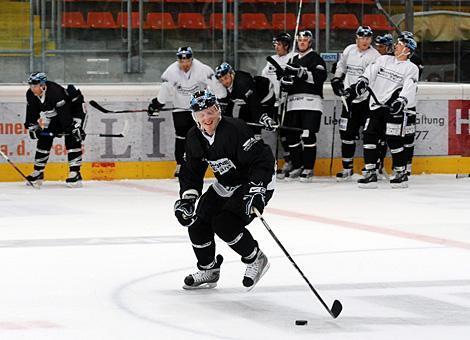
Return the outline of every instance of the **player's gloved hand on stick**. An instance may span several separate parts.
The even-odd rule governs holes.
[[[298,65],[292,64],[287,64],[284,72],[289,75],[291,75],[300,79],[303,80],[307,79],[308,75],[307,74],[307,69],[304,67]]]
[[[189,194],[184,196],[180,199],[176,201],[174,207],[174,211],[175,215],[179,222],[182,226],[187,227],[191,226],[196,220],[198,216],[195,216],[195,207],[197,199],[197,195]]]
[[[244,190],[243,200],[245,207],[245,212],[247,216],[251,216],[253,214],[252,209],[254,206],[262,215],[265,205],[266,189],[262,183],[258,183],[250,182],[245,186]]]
[[[343,80],[342,79],[338,77],[335,77],[331,79],[331,84],[334,94],[338,96],[343,96],[345,93]]]
[[[38,124],[34,124],[36,125],[31,125],[26,129],[28,129],[29,137],[33,140],[35,140],[39,138],[40,137],[43,130]]]
[[[407,99],[403,97],[398,97],[396,100],[391,103],[390,110],[390,114],[393,115],[397,115],[403,113],[405,107],[407,103]]]
[[[281,91],[286,92],[289,90],[289,89],[294,83],[292,76],[288,75],[284,76],[280,79],[280,87]]]
[[[153,116],[157,116],[159,115],[159,111],[163,108],[165,104],[160,103],[157,98],[154,98],[150,103],[147,110],[148,116],[152,117]]]
[[[85,136],[82,136],[82,120],[78,118],[74,118],[71,126],[69,129],[71,135],[75,138],[77,142],[82,142],[84,138],[83,137]]]
[[[263,113],[259,121],[267,131],[272,131],[276,130],[277,126],[276,122],[270,117],[265,113]]]

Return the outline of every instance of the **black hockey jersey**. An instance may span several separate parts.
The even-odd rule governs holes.
[[[261,183],[269,189],[274,189],[272,181],[274,176],[275,162],[270,147],[261,140],[255,139],[252,131],[243,121],[229,117],[223,117],[217,127],[211,144],[197,127],[191,128],[186,137],[186,155],[179,174],[180,190],[181,197],[186,191],[196,190],[201,195],[203,187],[203,178],[209,164],[222,190],[231,193],[239,186],[250,182]]]
[[[294,76],[294,84],[288,88],[288,95],[301,93],[317,95],[323,98],[323,84],[327,78],[326,64],[322,58],[314,51],[312,50],[301,57],[297,53],[289,64],[294,65],[298,65],[307,68],[307,74],[308,76],[306,80],[302,80]]]

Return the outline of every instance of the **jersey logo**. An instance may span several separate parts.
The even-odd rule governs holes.
[[[232,169],[236,169],[236,167],[232,161],[228,158],[224,158],[217,160],[213,161],[211,160],[207,160],[213,172],[222,175],[226,173]]]
[[[244,151],[248,151],[254,144],[258,142],[258,140],[257,140],[253,137],[249,138],[242,146]]]

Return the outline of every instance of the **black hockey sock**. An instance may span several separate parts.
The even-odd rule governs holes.
[[[391,140],[387,142],[390,148],[391,156],[392,154],[393,165],[394,169],[398,171],[404,171],[406,168],[406,158],[405,149],[403,145],[403,140],[397,140]]]
[[[175,147],[175,159],[177,164],[182,164],[185,150],[185,144],[186,142],[185,137],[176,136]]]
[[[37,147],[35,155],[34,166],[34,170],[40,171],[44,171],[44,169],[48,161],[53,141],[53,138],[49,137],[40,137],[37,143]]]
[[[300,140],[299,139],[298,143],[289,145],[290,156],[293,164],[293,168],[295,169],[299,168],[303,165],[302,156],[302,145]]]
[[[211,228],[207,225],[203,224],[200,224],[196,227],[189,227],[188,232],[192,245],[192,247],[197,259],[197,265],[199,269],[203,269],[205,267],[209,265],[214,261],[215,257],[215,249],[214,234]]]
[[[353,159],[355,151],[356,146],[355,141],[351,140],[342,140],[341,148],[342,158],[342,164],[344,169],[352,169],[353,167]]]
[[[379,155],[377,150],[378,138],[376,138],[372,135],[364,135],[364,158],[365,166],[366,170],[372,170],[376,169],[376,165],[378,160]]]
[[[303,156],[303,163],[304,169],[313,169],[315,164],[316,158],[316,153],[317,149],[316,147],[316,143],[312,144],[304,145],[302,156]]]

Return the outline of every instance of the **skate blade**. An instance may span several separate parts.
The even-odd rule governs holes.
[[[261,274],[258,278],[257,281],[254,282],[252,286],[248,287],[247,287],[246,291],[249,292],[253,290],[257,284],[261,279],[270,267],[270,262],[268,262],[263,270]]]
[[[66,183],[66,186],[70,188],[79,188],[83,187],[82,181],[77,181],[79,182],[71,183]]]
[[[217,287],[217,282],[213,282],[215,283],[204,283],[200,285],[196,286],[189,286],[185,284],[182,288],[186,290],[196,290],[207,289],[211,289]]]
[[[32,182],[32,187],[35,188],[40,188],[43,183],[43,180],[38,180],[36,181],[32,181],[31,184]],[[28,181],[26,184],[27,186],[31,186],[31,185]]]
[[[339,182],[350,182],[352,180],[352,176],[349,176],[344,178],[340,177],[336,177],[336,181]]]
[[[295,177],[293,178],[289,177],[285,177],[284,181],[285,180],[287,182],[292,182],[299,181],[299,177]]]
[[[376,182],[372,182],[370,183],[361,183],[357,186],[360,188],[365,189],[377,189],[378,187],[377,183]]]
[[[391,188],[394,189],[401,189],[408,188],[408,184],[405,182],[401,182],[403,183],[395,183],[391,184]]]
[[[312,183],[313,181],[313,177],[308,177],[310,178],[300,178],[299,182],[300,181],[302,183]]]

